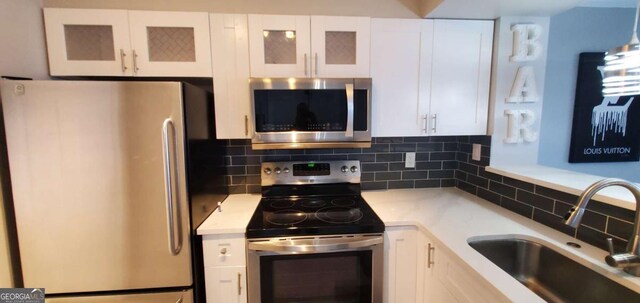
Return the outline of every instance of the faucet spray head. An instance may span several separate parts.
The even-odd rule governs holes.
[[[584,214],[585,210],[581,208],[572,207],[570,211],[566,213],[564,217],[565,223],[565,224],[574,228],[577,228]]]

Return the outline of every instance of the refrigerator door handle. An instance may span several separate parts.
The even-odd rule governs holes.
[[[165,184],[165,192],[167,212],[169,249],[171,254],[175,256],[179,254],[181,250],[183,241],[182,234],[182,229],[179,186],[175,185],[174,176],[177,180],[178,174],[177,168],[173,160],[177,154],[176,149],[177,144],[175,127],[171,118],[166,118],[163,124],[163,152]],[[174,214],[178,221],[177,224],[174,220]],[[176,198],[174,206],[174,197]],[[176,239],[177,232],[177,241]]]

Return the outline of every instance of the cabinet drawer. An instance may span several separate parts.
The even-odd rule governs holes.
[[[203,239],[203,247],[204,263],[205,267],[216,266],[245,266],[246,262],[245,241],[244,234],[235,234],[231,235],[226,235],[204,236]]]

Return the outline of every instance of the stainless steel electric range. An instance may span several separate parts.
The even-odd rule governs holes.
[[[247,227],[248,285],[249,303],[264,302],[382,302],[383,264],[383,240],[384,224],[360,195],[360,161],[322,161],[318,162],[274,162],[262,164],[262,198]]]

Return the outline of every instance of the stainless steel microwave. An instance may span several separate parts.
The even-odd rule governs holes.
[[[250,78],[252,106],[252,115],[255,131],[252,141],[252,149],[289,149],[312,148],[355,148],[371,146],[371,96],[372,80],[368,78],[333,78],[329,79],[297,78]]]

